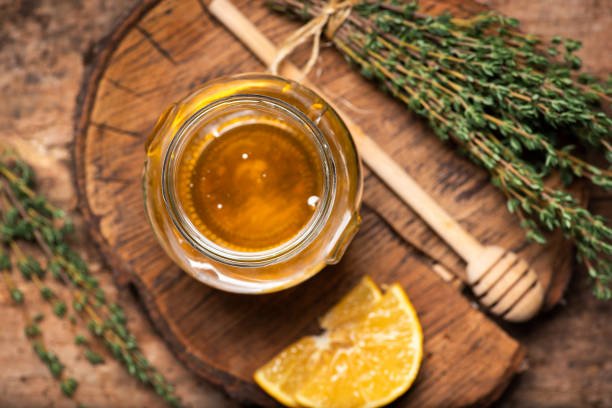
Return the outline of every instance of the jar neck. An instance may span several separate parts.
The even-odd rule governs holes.
[[[167,211],[174,225],[183,238],[196,250],[206,256],[220,262],[239,267],[258,267],[270,265],[284,261],[298,254],[318,236],[329,218],[336,193],[336,168],[328,142],[315,123],[301,111],[279,99],[263,95],[241,94],[217,100],[192,114],[178,130],[172,139],[164,155],[162,171],[162,196]],[[232,112],[245,112],[262,113],[283,119],[287,123],[302,130],[309,141],[311,141],[322,169],[322,189],[319,201],[311,218],[295,236],[273,248],[254,252],[233,250],[213,241],[195,226],[194,222],[188,216],[179,199],[177,177],[185,149],[203,126],[217,119],[221,125],[226,115],[232,116]],[[216,137],[222,137],[215,130],[211,133]]]

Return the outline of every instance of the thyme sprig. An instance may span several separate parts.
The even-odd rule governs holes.
[[[34,172],[27,164],[13,153],[5,151],[0,157],[0,239],[2,243],[0,250],[0,268],[6,286],[14,302],[25,307],[25,294],[16,284],[12,271],[20,271],[23,283],[35,286],[41,297],[47,302],[56,318],[63,319],[68,313],[70,304],[74,315],[69,319],[74,323],[80,322],[88,329],[92,336],[105,347],[109,354],[123,364],[129,373],[144,384],[153,388],[170,406],[177,407],[181,405],[173,387],[157,369],[147,360],[127,326],[124,311],[118,304],[110,302],[95,276],[91,274],[86,263],[67,241],[73,230],[73,224],[63,211],[49,203],[46,198],[37,194],[35,188]],[[42,333],[38,322],[28,319],[26,334],[31,341],[35,352],[48,367],[53,376],[59,380],[62,393],[71,398],[79,384],[74,378],[61,376],[64,367],[55,354],[47,350],[42,339]],[[93,349],[91,343],[81,334],[74,341],[83,347],[83,355],[93,365],[104,364],[104,357]],[[64,290],[54,290],[47,281],[47,271]]]
[[[612,299],[611,229],[602,217],[592,214],[564,189],[551,187],[545,181],[553,174],[558,174],[566,186],[579,177],[606,189],[612,188],[612,171],[589,162],[580,155],[587,149],[600,151],[612,162],[611,118],[603,110],[612,100],[612,79],[603,85],[590,75],[578,73],[582,61],[574,53],[581,47],[578,41],[556,37],[548,41],[519,31],[517,20],[489,11],[464,20],[450,15],[432,16],[419,13],[417,3],[402,4],[395,1],[364,1],[356,6],[332,39],[336,47],[369,78],[376,79],[384,89],[406,104],[408,108],[427,118],[439,139],[451,142],[474,162],[488,171],[492,182],[506,195],[508,211],[518,215],[529,239],[542,244],[546,242],[545,232],[559,230],[576,244],[578,258],[585,264],[594,284],[594,294],[601,299]],[[326,0],[270,0],[271,8],[307,19],[320,14],[326,4]]]
[[[26,337],[30,342],[34,351],[39,358],[47,367],[52,377],[58,380],[62,393],[68,397],[72,398],[78,386],[78,382],[72,377],[65,376],[65,366],[60,360],[56,353],[49,350],[45,344],[42,332],[39,325],[45,316],[41,313],[37,313],[32,319],[26,307],[23,312],[26,321],[26,325],[24,331]],[[3,248],[0,252],[0,267],[7,287],[14,303],[23,306],[25,298],[22,291],[17,286],[11,275],[12,265],[9,255]],[[82,404],[77,405],[82,406]]]

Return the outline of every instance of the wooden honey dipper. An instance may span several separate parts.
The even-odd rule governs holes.
[[[484,246],[463,228],[445,211],[388,155],[370,138],[341,110],[333,106],[336,111],[343,119],[354,139],[362,159],[375,174],[425,221],[467,264],[467,282],[481,303],[493,313],[509,321],[518,322],[528,320],[538,312],[543,302],[544,290],[534,270],[522,259],[512,252],[496,246]],[[277,48],[228,0],[214,0],[208,4],[209,11],[252,51],[267,67],[272,64],[277,54]],[[325,96],[317,87],[305,80],[302,71],[286,61],[283,65],[283,75],[305,84],[322,96]]]

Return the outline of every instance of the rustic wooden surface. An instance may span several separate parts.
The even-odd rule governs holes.
[[[0,87],[5,104],[0,107],[0,133],[2,140],[12,142],[31,158],[43,174],[43,187],[59,203],[67,207],[75,205],[66,151],[71,139],[71,118],[74,108],[74,100],[82,69],[82,55],[87,56],[88,44],[108,30],[124,9],[118,5],[92,1],[85,4],[58,2],[14,2],[3,4],[0,0]],[[606,342],[612,335],[609,323],[610,305],[597,303],[590,297],[583,275],[579,275],[572,286],[564,306],[513,333],[529,345],[531,361],[530,370],[519,378],[503,398],[501,404],[507,406],[611,406],[612,354]],[[610,71],[611,44],[607,41],[611,19],[609,1],[499,1],[490,3],[510,14],[523,18],[526,26],[543,34],[562,33],[583,39],[586,46],[582,54],[591,70],[601,73]],[[35,359],[22,335],[23,323],[1,291],[0,303],[3,312],[0,316],[0,365],[11,369],[0,370],[0,406],[62,406],[67,404],[50,380],[46,369]],[[120,406],[143,405],[157,406],[155,398],[131,381],[117,366],[110,365],[92,373],[85,363],[74,366],[80,378],[86,378],[79,392],[93,406],[113,405]],[[199,384],[170,357],[127,293],[122,296],[128,303],[131,326],[142,339],[153,360],[165,369],[194,406],[223,405],[223,400],[213,399],[217,394],[203,384]],[[53,342],[71,365],[75,357],[71,352],[72,339],[55,326],[47,330]],[[594,207],[611,215],[609,197],[602,196],[594,201]],[[90,251],[90,259],[95,263],[98,257]],[[110,288],[109,277],[103,273],[103,279]],[[84,243],[83,250],[91,246]]]

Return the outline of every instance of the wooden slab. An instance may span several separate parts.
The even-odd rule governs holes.
[[[177,269],[158,246],[145,219],[141,188],[144,140],[163,108],[208,80],[222,75],[263,69],[251,55],[206,13],[199,0],[148,0],[137,7],[111,35],[87,75],[78,115],[75,151],[80,204],[107,259],[123,280],[134,282],[156,326],[180,358],[194,371],[242,401],[266,404],[272,403],[250,380],[254,369],[297,337],[316,331],[316,319],[364,274],[371,274],[380,285],[400,280],[414,302],[424,324],[426,356],[423,370],[414,389],[400,402],[400,406],[459,406],[493,401],[522,361],[522,348],[431,271],[428,254],[461,276],[463,268],[457,257],[371,174],[366,175],[363,228],[341,263],[326,270],[307,283],[284,293],[256,297],[232,295],[206,288]],[[547,284],[554,269],[569,270],[567,246],[555,241],[545,249],[524,244],[518,223],[506,213],[501,195],[488,184],[485,174],[436,141],[423,123],[351,70],[336,52],[328,50],[321,56],[323,69],[316,82],[337,97],[336,102],[350,101],[355,113],[354,119],[391,153],[452,214],[485,243],[499,243],[532,260]],[[297,27],[283,17],[271,14],[258,2],[239,1],[239,6],[275,42]],[[433,5],[457,7],[453,2],[421,2],[426,8]],[[474,7],[472,3],[461,2],[462,8]]]

